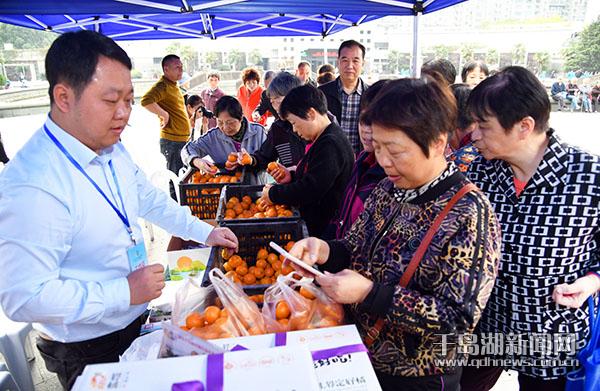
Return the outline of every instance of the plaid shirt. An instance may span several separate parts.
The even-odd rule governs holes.
[[[355,154],[358,155],[363,148],[360,140],[358,128],[359,124],[360,104],[361,96],[364,90],[364,84],[360,77],[356,89],[351,94],[347,94],[343,89],[341,79],[338,79],[338,89],[340,100],[342,104],[342,109],[340,125],[349,140]]]

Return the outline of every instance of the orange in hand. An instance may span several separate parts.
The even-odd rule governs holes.
[[[234,163],[232,162],[236,162],[238,158],[236,153],[232,152],[233,153],[230,153],[228,157],[228,161]]]
[[[250,165],[252,164],[252,160],[251,156],[247,153],[246,153],[242,155],[241,164],[244,165]]]
[[[275,170],[279,167],[277,163],[275,162],[270,162],[267,167],[267,171],[270,172],[274,171]]]

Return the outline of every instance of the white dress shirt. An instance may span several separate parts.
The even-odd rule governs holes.
[[[107,202],[86,178],[75,167],[41,128],[37,131],[0,174],[0,304],[7,316],[16,321],[35,322],[34,327],[58,342],[73,342],[91,339],[122,329],[144,312],[146,305],[130,305],[130,294],[127,275],[131,272],[126,250],[133,244],[124,224]],[[204,242],[213,227],[191,215],[189,208],[180,206],[163,191],[154,187],[134,162],[122,144],[118,143],[97,154],[59,127],[49,117],[45,123],[48,129],[106,194],[109,199],[122,210],[116,186],[108,162],[112,161],[134,236],[140,241],[143,237],[137,218],[143,218],[182,238]]]

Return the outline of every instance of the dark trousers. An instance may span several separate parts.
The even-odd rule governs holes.
[[[0,138],[0,162],[2,162],[4,164],[8,163],[9,159],[5,151],[1,137]]]
[[[178,175],[180,170],[183,167],[183,163],[181,159],[181,151],[187,142],[177,142],[162,138],[159,140],[161,153],[165,156],[167,164],[167,169]],[[170,183],[170,189],[171,197],[176,200],[176,195],[175,190],[172,183]]]
[[[462,376],[460,380],[461,391],[488,391],[495,385],[503,370],[501,367],[482,367],[478,368],[469,366],[463,368]],[[519,387],[519,391],[564,391],[566,383],[566,378],[562,377],[554,380],[547,380],[540,378],[536,378],[519,373],[518,377]]]
[[[416,377],[406,377],[394,376],[377,372],[376,374],[383,391],[394,391],[398,390],[405,391],[460,391],[461,367],[456,372],[449,374],[428,376]]]
[[[138,318],[129,325],[123,329],[104,336],[89,340],[70,343],[64,343],[53,341],[38,337],[36,343],[38,349],[44,360],[47,369],[51,372],[56,373],[61,384],[65,390],[70,390],[73,386],[77,377],[82,373],[86,365],[101,363],[118,362],[120,357],[131,344],[139,335],[142,323],[141,318]]]

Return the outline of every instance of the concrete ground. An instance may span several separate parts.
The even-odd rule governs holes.
[[[126,129],[123,135],[123,142],[127,147],[133,158],[148,176],[157,171],[163,169],[165,162],[159,151],[158,144],[159,132],[158,121],[149,113],[138,105],[134,107],[130,122],[130,127]],[[551,116],[551,125],[555,128],[562,139],[596,154],[600,154],[600,113],[583,113],[553,112]],[[32,116],[0,119],[0,130],[7,154],[12,157],[30,137],[33,132],[39,128],[45,119],[45,115],[30,115]],[[55,375],[46,370],[43,361],[32,344],[31,349],[35,357],[31,362],[32,374],[35,386],[35,391],[52,391],[61,389]],[[166,263],[165,253],[168,240],[168,236],[162,229],[155,227],[155,239],[153,243],[145,237],[150,260]],[[505,372],[496,385],[493,391],[510,391],[519,389],[515,372]],[[34,340],[35,332],[30,335]]]

